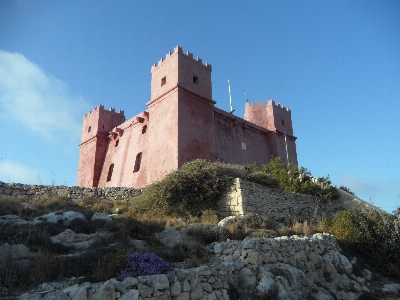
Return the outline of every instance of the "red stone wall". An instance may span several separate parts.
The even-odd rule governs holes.
[[[183,90],[178,92],[179,94],[178,119],[178,167],[182,166],[185,163],[193,160],[197,158],[203,158],[211,160],[215,159],[214,119],[213,115],[214,107],[214,102],[203,98],[197,97],[190,93]]]
[[[240,118],[216,108],[214,111],[215,127],[215,137],[216,159],[223,162],[239,164],[251,164],[255,162],[259,164],[267,164],[270,160],[272,155],[268,141],[269,132]]]
[[[98,105],[93,111],[83,117],[82,139],[80,145],[80,155],[78,167],[77,185],[82,186],[97,187],[103,166],[104,157],[107,149],[108,139],[108,132],[114,127],[126,121],[123,110],[118,113],[112,108],[109,111],[104,109],[104,105]]]

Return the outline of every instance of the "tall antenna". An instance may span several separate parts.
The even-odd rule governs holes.
[[[245,96],[245,100],[247,104],[249,101],[247,97],[247,95],[246,91],[243,91]]]
[[[230,114],[233,114],[234,111],[232,105],[232,100],[230,86],[230,80],[228,77],[228,88],[230,100]]]

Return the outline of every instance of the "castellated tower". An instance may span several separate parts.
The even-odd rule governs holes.
[[[277,157],[281,157],[282,162],[286,164],[291,163],[298,165],[296,147],[295,142],[297,138],[293,135],[293,131],[291,115],[291,110],[270,99],[266,105],[264,102],[250,104],[246,102],[244,119],[259,126],[271,131],[268,141],[270,145],[272,156]]]
[[[77,184],[78,186],[97,187],[103,165],[104,157],[107,149],[109,132],[115,127],[121,124],[125,121],[124,111],[117,113],[114,108],[110,108],[110,110],[106,110],[103,105],[99,105],[94,108],[93,112],[84,115],[83,122],[81,143],[79,144],[80,150]]]
[[[165,60],[161,59],[157,65],[152,66],[151,99],[147,104],[151,121],[149,125],[149,144],[148,165],[158,167],[149,169],[147,175],[150,182],[160,179],[169,172],[177,169],[185,163],[197,158],[213,159],[215,151],[214,134],[214,107],[215,101],[212,100],[211,65],[207,63],[203,64],[200,58],[194,58],[192,52],[183,53],[181,46],[176,46],[173,53],[168,53]]]

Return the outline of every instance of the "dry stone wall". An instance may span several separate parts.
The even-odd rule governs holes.
[[[59,186],[33,185],[14,183],[5,183],[0,181],[0,195],[5,195],[18,196],[32,201],[39,200],[44,197],[59,196],[67,197],[73,199],[79,199],[86,196],[95,197],[111,201],[120,199],[124,199],[141,194],[142,190],[140,189],[121,187],[97,188],[92,188]]]
[[[238,216],[253,213],[264,214],[276,220],[274,221],[282,222],[286,224],[294,220],[308,220],[314,222],[320,220],[324,214],[330,216],[335,212],[344,209],[340,201],[329,201],[323,198],[319,198],[314,196],[288,192],[277,189],[270,188],[266,186],[244,180],[240,178],[235,178],[224,196],[220,201],[218,211],[224,216],[236,215]]]
[[[229,216],[234,215],[238,216],[253,213],[263,214],[268,216],[276,221],[287,224],[291,221],[296,220],[302,220],[317,221],[321,219],[323,215],[330,216],[337,211],[343,209],[342,201],[327,201],[327,200],[308,195],[287,192],[277,189],[273,189],[263,185],[243,180],[239,178],[234,178],[228,190],[219,203],[218,211],[223,216]],[[24,198],[29,202],[39,200],[44,197],[55,196],[63,196],[76,200],[86,196],[99,198],[110,201],[114,201],[120,199],[126,199],[141,194],[142,190],[140,189],[121,187],[97,188],[93,188],[58,186],[32,185],[16,183],[5,183],[0,181],[0,194],[7,195],[18,196]]]
[[[342,299],[351,300],[359,299],[360,295],[369,291],[371,276],[371,271],[363,270],[358,276],[354,275],[352,262],[339,252],[340,248],[332,235],[319,233],[312,236],[299,236],[257,239],[249,237],[242,241],[229,241],[212,243],[206,247],[210,259],[207,264],[191,269],[176,269],[165,274],[131,277],[127,277],[121,282],[113,278],[103,283],[92,283],[88,282],[79,284],[74,282],[56,283],[47,283],[40,285],[37,291],[21,295],[18,300],[39,299],[74,299],[123,300],[127,299],[146,300],[166,299],[177,300],[198,300],[261,299],[290,299],[294,300],[309,299]],[[393,288],[397,294],[400,285],[393,285]]]

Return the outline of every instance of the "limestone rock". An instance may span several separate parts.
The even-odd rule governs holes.
[[[116,300],[116,295],[115,290],[113,284],[109,281],[104,282],[106,283],[93,285],[92,284],[91,288],[88,293],[88,300],[105,300],[103,299],[112,300]]]
[[[181,234],[180,235],[179,231],[172,227],[166,227],[163,231],[159,233],[155,233],[155,236],[165,245],[171,248],[172,248],[176,245],[183,242]]]
[[[326,253],[323,258],[327,258],[338,271],[348,273],[346,274],[351,274],[353,269],[352,265],[348,258],[336,251],[333,251]]]
[[[118,299],[120,300],[138,300],[139,298],[139,291],[137,290],[129,290]]]
[[[71,298],[67,296],[64,292],[57,290],[56,291],[52,291],[47,294],[43,297],[43,300],[71,300]]]
[[[219,220],[218,226],[224,227],[225,226],[236,221],[236,216],[229,216],[227,217],[226,217],[220,221]]]
[[[274,275],[265,269],[261,270],[260,270],[262,275],[260,276],[262,276],[256,288],[257,294],[261,296],[265,296],[272,292],[272,291],[275,287],[275,282]]]
[[[74,248],[77,250],[84,250],[90,248],[98,239],[110,237],[109,233],[98,232],[94,234],[77,234],[70,229],[66,229],[65,231],[57,235],[50,238],[51,242],[55,244],[55,243],[59,243],[65,246]]]
[[[400,292],[399,291],[397,287],[395,285],[391,284],[385,284],[382,289],[382,292],[385,293],[396,295]]]
[[[70,225],[73,221],[78,220],[83,222],[87,222],[87,221],[84,215],[78,212],[72,211],[59,211],[57,212],[52,212],[48,214],[46,214],[40,217],[36,217],[32,222],[32,225],[35,225],[44,222],[59,224],[61,223],[62,225],[66,226]]]
[[[112,221],[112,217],[109,215],[108,214],[95,212],[91,219],[91,221],[101,221],[108,222]]]
[[[41,295],[39,294],[27,294],[27,293],[22,295],[17,299],[20,300],[41,300],[43,299]]]

